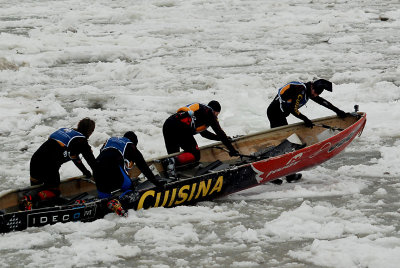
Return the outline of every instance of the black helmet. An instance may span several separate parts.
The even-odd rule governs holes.
[[[137,145],[138,141],[136,134],[132,131],[129,131],[125,133],[124,136],[124,137],[129,139],[135,146]]]
[[[219,102],[215,100],[213,100],[209,102],[207,106],[208,106],[214,110],[216,112],[220,112],[221,110],[221,106]]]
[[[329,81],[324,79],[320,79],[313,82],[313,86],[314,90],[318,95],[322,93],[324,89],[329,91],[332,92],[332,83]]]

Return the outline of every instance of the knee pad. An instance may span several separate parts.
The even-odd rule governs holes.
[[[48,200],[59,196],[60,195],[60,191],[58,190],[43,190],[39,192],[38,193],[37,195],[41,201]]]
[[[177,161],[179,165],[183,165],[194,162],[196,161],[196,157],[192,153],[186,152],[183,153],[177,156]]]

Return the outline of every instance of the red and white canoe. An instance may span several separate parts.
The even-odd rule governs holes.
[[[330,159],[339,153],[347,147],[357,135],[361,135],[363,129],[366,123],[366,113],[360,113],[359,116],[349,117],[345,119],[340,119],[336,117],[314,120],[315,125],[311,130],[303,127],[297,128],[293,126],[276,129],[277,132],[289,131],[295,133],[306,146],[298,150],[261,161],[255,162],[251,165],[258,174],[258,181],[262,183],[300,171],[320,164]]]

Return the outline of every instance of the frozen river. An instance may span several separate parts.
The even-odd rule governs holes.
[[[89,141],[96,156],[105,139],[132,130],[139,136],[139,147],[146,159],[166,154],[161,130],[164,120],[179,107],[192,102],[206,102],[216,98],[222,105],[220,123],[229,136],[251,133],[269,128],[265,110],[280,87],[291,80],[307,81],[323,77],[334,83],[333,93],[325,92],[321,95],[343,110],[352,111],[355,103],[367,114],[367,124],[361,137],[356,138],[344,152],[320,166],[303,172],[304,179],[298,183],[277,185],[267,184],[211,202],[201,203],[193,207],[157,208],[144,211],[129,211],[129,218],[120,218],[113,214],[95,222],[60,224],[0,235],[1,267],[334,267],[398,267],[400,260],[399,208],[400,176],[400,65],[400,4],[398,0],[376,1],[236,0],[214,1],[203,0],[73,1],[0,1],[0,192],[29,185],[29,161],[33,153],[55,129],[62,127],[74,127],[81,118],[88,116],[96,121],[96,129]],[[332,115],[331,111],[310,101],[301,111],[310,118]],[[71,162],[61,168],[62,179],[80,174]],[[208,141],[196,136],[200,145],[206,145]],[[291,115],[289,123],[299,122]]]

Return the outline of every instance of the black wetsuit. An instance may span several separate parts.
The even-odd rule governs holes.
[[[106,149],[102,148],[100,153],[96,160],[96,167],[93,174],[94,180],[95,178],[97,188],[99,192],[108,194],[115,190],[123,188],[124,191],[132,187],[125,181],[130,179],[125,168],[125,161],[128,161],[131,167],[134,163],[145,176],[150,181],[157,186],[161,187],[162,185],[155,177],[144,160],[143,156],[133,143],[127,142],[123,153],[117,149],[112,147]]]
[[[60,183],[60,179],[59,170],[62,164],[72,160],[77,167],[86,175],[90,174],[79,158],[79,154],[81,153],[93,171],[96,161],[86,137],[74,137],[66,148],[64,147],[55,140],[50,138],[44,143],[40,147],[33,155],[31,159],[30,168],[31,184],[44,184],[45,187],[58,187]]]
[[[230,142],[227,136],[221,127],[216,116],[214,114],[211,108],[202,104],[198,104],[199,106],[197,110],[191,116],[189,112],[178,112],[169,117],[165,122],[163,126],[163,134],[166,147],[168,154],[179,152],[181,147],[186,152],[193,154],[197,162],[200,158],[200,152],[196,141],[193,136],[198,133],[203,137],[211,140],[222,141],[229,151],[236,151]],[[207,130],[208,126],[212,128],[215,134]]]
[[[274,128],[286,125],[288,125],[286,117],[291,114],[300,119],[304,121],[307,125],[312,126],[312,122],[304,115],[300,113],[299,108],[306,104],[308,101],[310,99],[323,106],[334,111],[339,114],[344,113],[344,112],[334,106],[329,102],[319,96],[311,97],[311,82],[304,83],[298,82],[291,82],[280,88],[278,93],[267,109],[267,115],[270,122],[270,127]],[[287,176],[286,177],[287,181],[289,182],[297,180],[301,178],[301,174],[292,174]],[[283,182],[279,179],[272,182],[278,184]]]
[[[278,94],[274,99],[269,106],[267,110],[267,115],[270,122],[270,127],[273,128],[286,125],[288,124],[286,117],[291,114],[300,119],[304,121],[310,120],[298,110],[299,108],[306,104],[308,101],[310,99],[319,104],[337,113],[343,112],[326,100],[319,96],[311,97],[311,81],[304,84],[297,82],[292,82],[293,84],[289,83],[280,89],[281,94]]]

